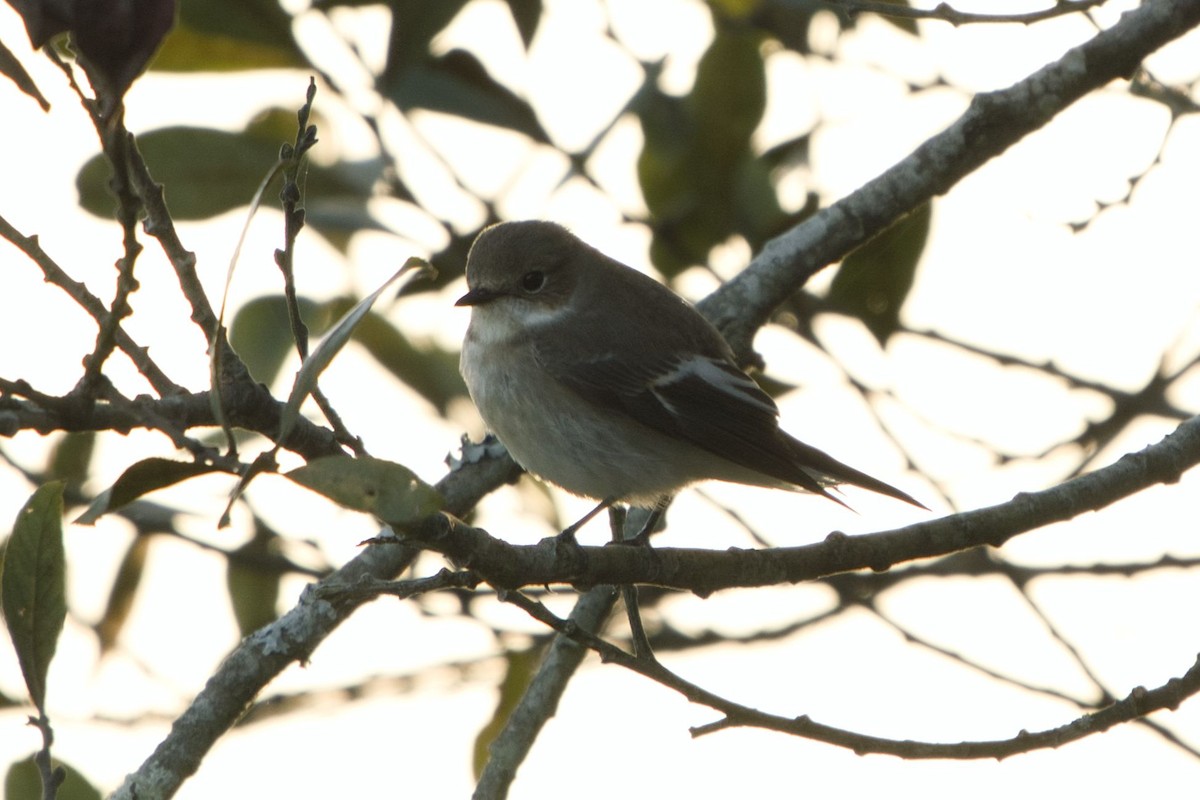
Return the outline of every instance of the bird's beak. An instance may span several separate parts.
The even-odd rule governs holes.
[[[485,304],[499,297],[502,293],[497,291],[479,287],[470,290],[455,302],[455,306],[472,306]]]

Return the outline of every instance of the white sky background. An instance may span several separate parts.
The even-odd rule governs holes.
[[[1177,124],[1164,145],[1166,111],[1114,87],[1089,98],[942,197],[905,321],[1127,388],[1139,388],[1171,341],[1187,359],[1196,351],[1200,282],[1195,243],[1200,126],[1194,118]],[[655,684],[592,659],[573,684],[514,785],[513,797],[710,796],[846,796],[1007,797],[1064,785],[1102,797],[1196,783],[1200,764],[1137,726],[1001,763],[906,762],[851,753],[771,733],[735,730],[692,741],[686,728],[715,718]],[[179,796],[468,796],[472,739],[491,714],[498,663],[484,664],[466,679],[431,665],[489,655],[492,638],[470,622],[420,618],[411,606],[385,601],[364,609],[320,647],[308,669],[290,669],[268,692],[343,685],[368,676],[420,672],[415,692],[340,705],[235,732],[224,738]],[[223,562],[181,543],[158,541],[121,650],[97,664],[94,640],[79,625],[96,619],[129,533],[115,522],[67,531],[73,613],[51,673],[49,695],[59,754],[108,791],[143,760],[237,638],[223,595]],[[828,201],[855,189],[953,119],[975,91],[1006,86],[1091,35],[1084,20],[1072,18],[1029,27],[923,25],[919,43],[867,17],[840,44],[836,64],[779,53],[769,61],[774,101],[759,135],[767,147],[818,117],[814,181]],[[913,647],[875,618],[862,613],[783,642],[667,657],[668,665],[699,684],[761,708],[887,736],[944,740],[999,738],[1064,723],[1079,713],[1067,704],[1032,698]],[[964,509],[1061,479],[1073,454],[1034,455],[1103,410],[1103,401],[906,336],[882,354],[856,323],[827,318],[817,329],[857,379],[896,392],[884,418],[924,458],[920,468]],[[56,71],[32,57],[25,62],[55,106],[50,116],[10,86],[1,86],[0,213],[107,298],[120,230],[73,209],[75,171],[97,149],[89,125]],[[568,147],[582,145],[640,81],[638,67],[599,34],[605,18],[595,3],[552,2],[527,63],[502,3],[482,1],[448,31],[440,46],[469,43],[500,79],[527,90],[552,135]],[[1158,573],[1126,581],[1041,580],[1031,590],[1116,695],[1178,675],[1195,659],[1196,575]],[[1011,588],[998,581],[926,581],[883,598],[882,609],[930,640],[1024,679],[1079,694],[1089,684]],[[494,132],[481,150],[478,133],[425,114],[418,130],[454,161],[479,152],[465,179],[476,191],[503,191],[502,214],[558,218],[605,251],[647,269],[646,234],[623,226],[608,199],[574,184],[555,191],[561,168],[555,156]],[[926,499],[936,497],[922,477],[910,474],[828,363],[777,329],[757,340],[773,373],[806,387],[780,403],[788,430]],[[1085,563],[1193,554],[1194,477],[1079,520],[1019,538],[1004,553],[1029,563]],[[321,383],[374,454],[400,460],[435,481],[462,430],[482,430],[469,406],[443,421],[351,347]],[[0,309],[0,373],[58,393],[70,390],[95,329],[10,246],[1,245],[7,302]],[[143,132],[165,124],[240,125],[267,102],[301,103],[306,77],[272,71],[247,78],[151,76],[136,84],[128,99],[130,130]],[[851,494],[858,516],[806,497],[722,485],[705,490],[734,503],[779,545],[816,541],[832,529],[864,533],[925,517],[889,501]],[[179,381],[197,389],[207,382],[202,340],[173,289],[174,278],[151,242],[142,260],[131,331]],[[668,55],[665,88],[685,92],[711,29],[697,2],[608,3],[614,30],[641,59]],[[371,234],[356,240],[349,263],[314,235],[302,239],[298,280],[310,296],[371,290],[411,253],[425,254],[439,242]],[[332,563],[348,560],[373,526],[277,480],[262,479],[252,489],[254,506],[284,529],[319,539]],[[674,622],[695,629],[748,630],[831,602],[822,589],[803,586],[671,601]],[[748,539],[693,491],[675,506],[662,545],[750,546]],[[279,289],[270,254],[282,236],[277,214],[263,213],[252,229],[233,291],[233,304]],[[195,510],[187,532],[227,547],[240,545],[246,526],[215,530],[229,482],[213,477],[162,498]],[[217,299],[243,213],[180,228]],[[528,490],[500,492],[485,502],[479,523],[510,540],[533,541],[550,532]],[[467,314],[450,309],[459,287],[389,309],[407,329],[451,346],[462,334]],[[640,142],[636,123],[622,123],[601,151],[602,182],[628,211],[640,205],[630,159]],[[99,491],[137,457],[172,454],[163,436],[106,438],[92,491]],[[1192,80],[1200,61],[1194,35],[1149,62],[1165,82]],[[21,712],[0,714],[0,764],[37,746]],[[1079,236],[1066,227],[1123,195],[1127,178],[1144,170],[1163,146],[1163,165],[1141,182],[1130,204],[1111,208]],[[1159,439],[1173,424],[1146,420],[1118,442],[1110,457]],[[15,514],[31,489],[8,471],[0,473],[0,514]],[[362,133],[328,110],[325,146],[362,147]],[[1200,746],[1200,723],[1193,703],[1160,720]],[[39,466],[46,441],[26,434],[2,446],[30,466]],[[471,226],[479,210],[449,194],[430,201],[446,217]],[[961,435],[1032,457],[1000,469]],[[0,647],[0,684],[11,697],[24,694],[14,656]],[[8,7],[0,7],[0,35],[20,56],[23,36]],[[926,81],[939,73],[955,88],[908,94],[901,80]],[[491,616],[517,632],[537,630],[512,609],[496,608]],[[694,298],[710,290],[714,279],[697,271],[681,285]],[[378,27],[366,13],[340,20],[367,33]],[[735,271],[748,256],[734,246],[720,268]],[[145,718],[140,724],[96,724],[93,716]],[[565,518],[587,504],[560,497]],[[304,585],[295,579],[285,587],[285,608]],[[317,110],[334,106],[332,92],[320,91]],[[391,119],[389,135],[412,136]]]

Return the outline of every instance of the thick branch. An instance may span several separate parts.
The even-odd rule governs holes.
[[[840,259],[925,202],[948,191],[958,181],[1038,129],[1077,100],[1112,81],[1130,76],[1146,56],[1200,24],[1200,3],[1195,0],[1153,0],[1126,14],[1117,24],[1006,90],[976,95],[966,112],[946,130],[935,136],[877,178],[768,243],[745,270],[699,304],[740,353],[747,351],[754,332],[766,322],[772,312],[819,270]]]
[[[686,548],[570,547],[550,538],[536,545],[513,545],[444,516],[433,517],[412,533],[412,540],[443,554],[501,589],[566,582],[578,586],[639,583],[691,591],[702,596],[721,589],[795,583],[861,569],[883,571],[906,561],[944,555],[984,545],[999,546],[1015,536],[1104,507],[1157,484],[1174,484],[1185,471],[1200,463],[1200,416],[1186,422],[1157,444],[1124,456],[1114,464],[1045,490],[1019,494],[1008,502],[879,533],[851,536],[834,531],[821,543],[787,548],[718,551]]]
[[[692,729],[693,736],[699,736],[733,727],[759,727],[847,748],[859,754],[888,754],[910,759],[960,759],[1001,758],[1034,750],[1058,747],[1161,710],[1172,710],[1200,690],[1200,659],[1193,663],[1182,676],[1153,689],[1135,688],[1127,697],[1061,726],[1034,733],[1021,731],[1009,739],[948,743],[890,739],[845,730],[813,721],[807,716],[785,717],[760,711],[728,700],[680,677],[653,658],[637,658],[551,613],[545,606],[513,592],[507,599],[564,636],[596,651],[603,660],[621,665],[678,692],[692,702],[713,708],[725,716],[720,721]]]
[[[261,689],[291,663],[307,661],[316,647],[368,597],[351,593],[346,601],[335,604],[324,598],[329,587],[352,586],[363,580],[389,580],[408,567],[419,551],[405,546],[371,547],[323,581],[307,588],[297,605],[279,619],[247,638],[228,656],[189,707],[174,723],[169,734],[137,771],[131,774],[112,796],[113,800],[143,800],[172,797],[186,778],[195,772],[213,744],[235,723]],[[466,465],[445,477],[436,487],[453,512],[466,513],[481,497],[476,488],[510,478],[512,473],[490,474],[504,467],[493,462]]]

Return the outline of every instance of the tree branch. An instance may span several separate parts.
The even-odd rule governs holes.
[[[128,775],[111,800],[145,800],[172,797],[184,780],[196,771],[213,744],[232,727],[260,690],[292,662],[304,663],[320,643],[368,598],[353,593],[336,603],[327,600],[325,593],[337,588],[352,588],[361,581],[390,580],[409,566],[420,551],[404,545],[369,548],[321,582],[308,586],[297,605],[284,615],[241,642],[225,660],[183,714],[173,724],[170,732],[138,770]],[[443,495],[448,509],[463,514],[482,498],[477,487],[501,483],[512,475],[511,468],[505,473],[503,464],[491,461],[465,465],[447,475],[435,488]]]
[[[754,727],[772,730],[850,749],[857,754],[887,754],[909,759],[958,759],[1001,758],[1038,749],[1057,747],[1109,729],[1119,724],[1139,719],[1155,711],[1177,708],[1184,700],[1200,691],[1200,658],[1182,675],[1152,690],[1137,687],[1125,698],[1061,726],[1034,733],[1023,731],[1009,739],[947,743],[889,739],[840,729],[814,721],[806,716],[787,718],[734,703],[680,677],[653,658],[635,657],[550,612],[544,605],[514,591],[503,598],[563,635],[597,652],[605,662],[617,664],[651,679],[681,694],[691,702],[711,707],[725,716],[719,721],[691,729],[695,737],[734,727]]]
[[[766,244],[745,270],[698,304],[739,353],[749,352],[752,336],[784,301],[818,271],[847,255],[924,202],[948,191],[957,182],[1029,134],[1041,128],[1075,101],[1112,81],[1130,77],[1146,56],[1200,24],[1200,3],[1195,0],[1153,0],[1124,15],[1118,23],[1008,89],[976,95],[965,113],[943,132],[931,138],[883,174]]]
[[[472,570],[497,588],[511,589],[541,584],[568,583],[577,586],[635,583],[685,590],[704,596],[721,589],[795,583],[862,569],[884,571],[906,561],[946,555],[986,544],[997,548],[1015,536],[1104,507],[1157,484],[1175,484],[1184,472],[1200,463],[1200,417],[1193,417],[1158,443],[1124,456],[1114,464],[1041,491],[1022,493],[1004,503],[877,533],[849,536],[835,531],[817,544],[763,550],[565,546],[553,537],[535,545],[514,545],[446,516],[434,516],[410,531],[408,541],[441,553],[457,564]]]

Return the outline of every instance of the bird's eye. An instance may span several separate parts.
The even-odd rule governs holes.
[[[545,274],[537,269],[524,274],[521,279],[521,288],[526,292],[531,293],[535,293],[541,290],[544,286],[546,281]]]

